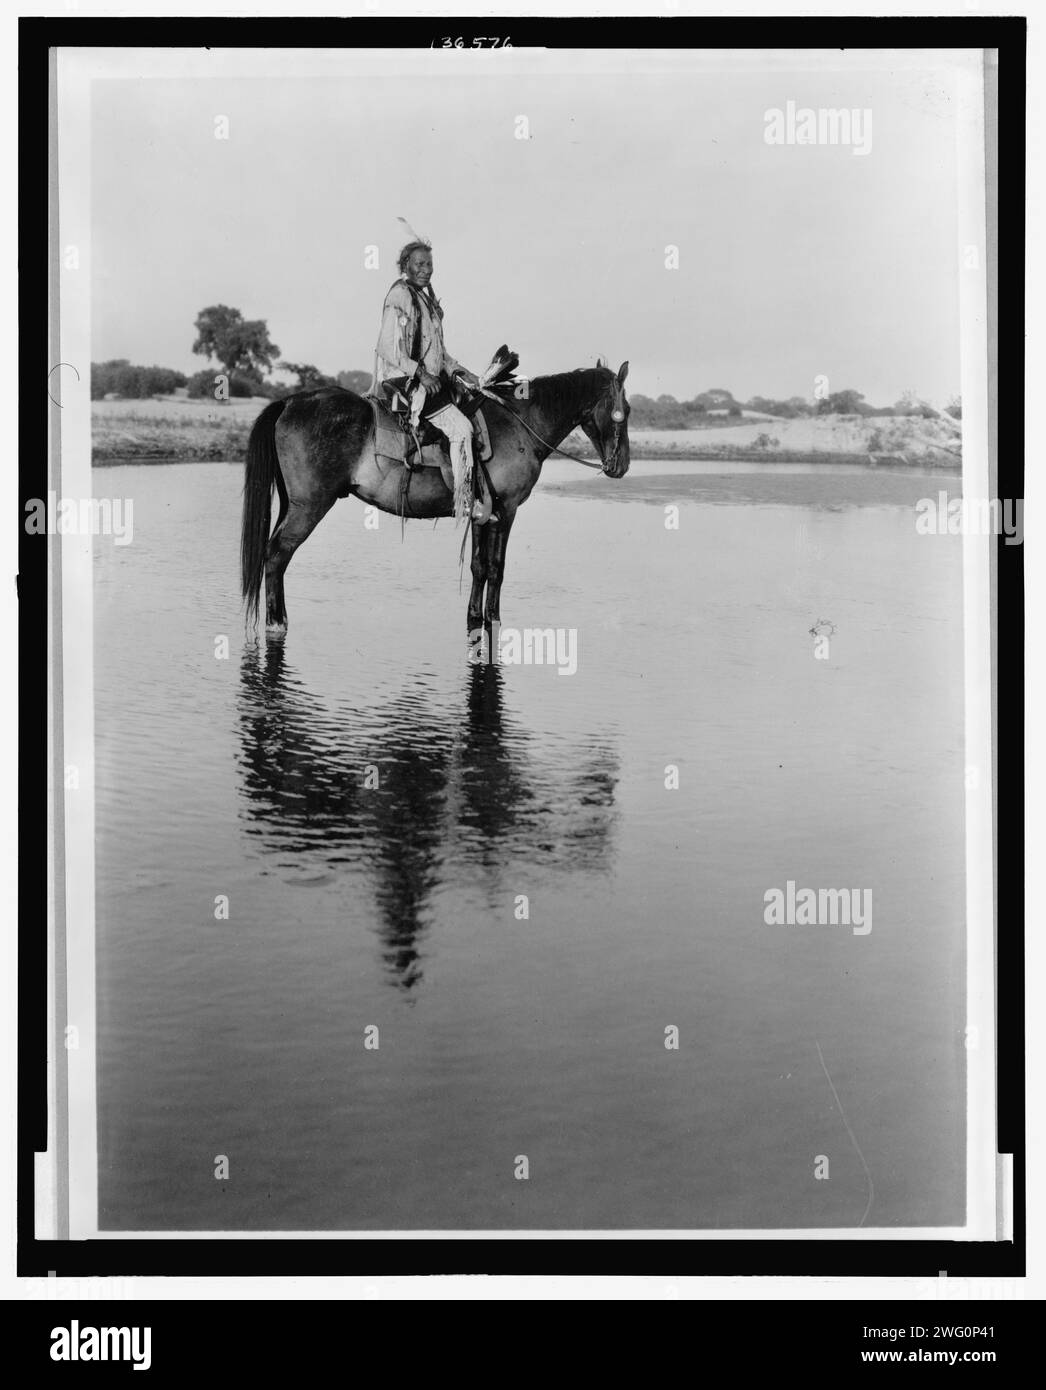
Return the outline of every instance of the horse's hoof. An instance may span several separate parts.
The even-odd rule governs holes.
[[[266,625],[266,635],[270,637],[281,637],[286,635],[288,628],[286,623],[270,623]]]
[[[484,666],[489,664],[489,638],[484,630],[480,628],[471,630],[468,637],[467,654],[467,664]]]

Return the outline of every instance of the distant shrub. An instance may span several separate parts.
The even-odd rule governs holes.
[[[909,388],[895,404],[893,413],[900,416],[928,419],[940,418],[940,413],[931,407],[926,401],[919,398],[913,389]]]
[[[692,400],[679,400],[665,393],[654,399],[638,393],[630,395],[632,428],[637,429],[688,429],[726,419],[735,422],[743,416],[742,405],[724,387],[698,393]],[[782,399],[754,396],[745,402],[744,408],[752,412],[786,419],[807,418],[819,415],[846,414],[863,417],[915,413],[931,418],[936,413],[924,402],[899,403],[894,407],[875,407],[866,402],[861,392],[848,388],[815,402],[798,396]]]
[[[142,399],[157,395],[170,394],[176,389],[186,385],[187,379],[183,373],[171,369],[155,366],[134,366],[126,359],[114,359],[104,362],[91,364],[91,398],[97,400],[113,394],[125,398]]]
[[[722,388],[714,388],[696,396],[693,403],[712,410],[728,408],[736,404],[730,391]]]
[[[275,390],[267,383],[249,374],[234,371],[228,377],[228,394],[230,398],[249,398],[253,396],[272,396]],[[224,374],[218,369],[211,368],[195,373],[187,382],[189,396],[195,398],[205,398],[220,399],[215,396],[218,378]]]
[[[300,364],[282,360],[277,364],[280,369],[294,374],[297,378],[297,390],[303,391],[336,386],[340,383],[337,379],[323,373],[312,364]]]
[[[337,374],[337,384],[344,388],[363,395],[370,387],[372,376],[371,371],[345,370]]]
[[[249,398],[257,394],[264,394],[264,384],[261,380],[240,372],[234,371],[230,376],[230,395],[239,398]]]
[[[842,391],[831,393],[827,398],[820,400],[817,414],[842,414],[846,415],[863,413],[865,408],[863,394],[851,388]]]
[[[218,374],[214,369],[206,369],[193,374],[187,383],[188,395],[192,398],[201,398],[207,396],[212,396],[215,388],[215,379]]]
[[[795,405],[791,402],[756,396],[745,402],[745,408],[752,412],[787,418],[794,418],[797,413]]]

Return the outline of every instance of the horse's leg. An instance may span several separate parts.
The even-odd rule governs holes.
[[[488,525],[482,528],[486,534],[487,568],[486,596],[483,619],[483,624],[489,638],[493,622],[500,622],[500,595],[503,578],[508,537],[514,520],[515,511],[503,506],[501,523],[497,525]]]
[[[472,659],[479,660],[479,654],[475,647],[479,640],[477,634],[481,633],[483,628],[483,601],[488,572],[488,547],[487,536],[492,527],[471,525],[472,552],[471,563],[472,584],[467,613],[467,627]]]
[[[266,626],[268,631],[275,633],[285,632],[287,628],[287,615],[284,594],[284,573],[295,551],[307,538],[333,505],[335,497],[325,498],[313,498],[300,502],[290,500],[284,521],[273,534],[268,545],[265,569],[266,601]]]

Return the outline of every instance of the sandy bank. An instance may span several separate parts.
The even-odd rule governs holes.
[[[663,457],[700,460],[751,459],[769,462],[857,462],[911,466],[956,471],[961,467],[961,426],[948,417],[932,420],[895,417],[825,416],[806,419],[747,419],[737,424],[676,431],[631,429],[631,452],[636,459]],[[243,460],[251,424],[268,402],[265,398],[235,399],[224,403],[180,398],[161,398],[138,401],[92,401],[92,453],[94,462]],[[565,446],[591,457],[593,452],[586,438],[578,432]]]

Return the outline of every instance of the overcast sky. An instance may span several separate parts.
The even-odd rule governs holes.
[[[434,242],[435,286],[445,305],[447,345],[456,357],[478,370],[503,340],[519,351],[529,376],[629,357],[631,391],[689,397],[709,387],[729,387],[737,397],[810,395],[821,373],[835,390],[854,386],[875,404],[891,403],[909,386],[939,405],[960,389],[955,105],[951,74],[940,54],[919,68],[836,71],[838,54],[760,60],[748,54],[743,70],[716,70],[717,55],[700,55],[709,72],[681,71],[679,55],[652,73],[650,55],[616,75],[589,71],[583,54],[572,72],[469,73],[462,65],[445,77],[439,51],[419,56],[410,75],[107,78],[92,84],[91,196],[92,356],[197,370],[206,363],[191,354],[196,313],[218,301],[265,320],[284,357],[325,370],[371,369],[384,292],[395,275],[399,213]],[[871,150],[864,157],[843,146],[766,144],[766,111],[797,106],[871,110]],[[368,245],[380,247],[380,270],[363,265]],[[228,117],[229,139],[215,139],[215,117]],[[203,75],[217,60],[203,52],[192,61]],[[679,247],[679,269],[665,269],[669,245]],[[531,139],[514,138],[520,115],[527,117]]]

